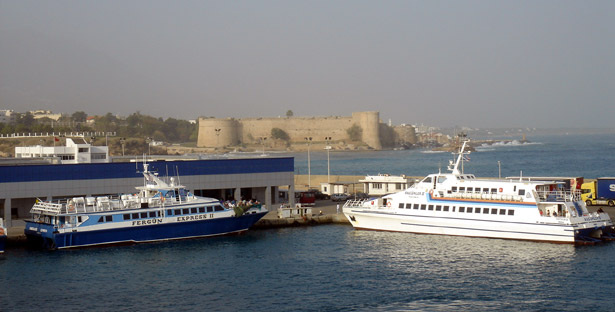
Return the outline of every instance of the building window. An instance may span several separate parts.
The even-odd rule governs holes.
[[[78,152],[81,153],[87,153],[89,149],[88,148],[84,148],[82,147],[78,149]]]
[[[374,189],[382,189],[382,183],[374,183],[372,184]]]

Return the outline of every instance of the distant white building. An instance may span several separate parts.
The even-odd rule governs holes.
[[[13,110],[0,110],[0,123],[11,123],[15,121],[15,115]]]
[[[358,181],[364,184],[364,192],[371,196],[380,196],[401,191],[406,189],[413,184],[412,179],[404,175],[400,176],[395,176],[387,174],[380,174],[373,176],[367,176],[363,179]]]
[[[15,158],[53,158],[57,159],[59,163],[66,164],[91,163],[105,163],[110,162],[108,148],[107,146],[93,146],[85,141],[83,138],[66,138],[66,146],[43,146],[39,145],[35,146],[19,147],[15,147]]]

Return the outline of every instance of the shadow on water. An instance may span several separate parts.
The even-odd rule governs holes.
[[[611,310],[615,281],[609,259],[615,257],[615,244],[587,247],[501,240],[383,232],[357,231],[343,224],[300,228],[250,231],[244,235],[137,245],[49,252],[17,249],[0,262],[0,285],[6,285],[0,296],[4,310],[46,310],[76,308],[80,310],[201,310],[205,308],[209,311],[344,311],[473,310]]]

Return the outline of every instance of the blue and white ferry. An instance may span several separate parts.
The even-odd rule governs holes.
[[[148,164],[143,162],[144,185],[136,188],[138,193],[115,196],[77,197],[53,201],[37,201],[31,209],[32,220],[26,221],[25,234],[30,242],[48,249],[58,249],[116,244],[124,244],[204,237],[239,233],[247,230],[267,213],[266,207],[259,204],[231,209],[224,207],[218,199],[196,196],[191,193],[182,185],[176,185],[173,177],[166,182],[148,169]]]
[[[449,165],[450,173],[442,173],[430,174],[421,181],[402,191],[375,199],[356,201],[348,201],[343,208],[343,212],[353,226],[358,229],[479,237],[580,244],[592,244],[600,241],[613,239],[613,224],[608,214],[603,212],[589,212],[578,190],[568,190],[562,187],[563,182],[553,181],[532,181],[528,179],[477,179],[473,174],[465,174],[459,167],[463,162],[467,140],[461,147],[457,160]]]
[[[2,218],[0,218],[0,254],[4,253],[5,247],[6,242],[8,233],[7,229],[5,226]]]

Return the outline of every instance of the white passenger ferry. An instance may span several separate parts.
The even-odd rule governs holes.
[[[267,213],[267,209],[258,204],[231,209],[224,207],[218,199],[196,196],[190,193],[184,186],[175,184],[173,177],[167,183],[148,169],[148,163],[143,163],[144,186],[136,187],[138,193],[110,196],[88,197],[77,197],[55,201],[37,201],[31,209],[32,219],[26,221],[25,233],[29,241],[46,248],[55,249],[113,244],[146,242],[211,236],[237,233],[245,231],[249,228]]]
[[[451,173],[430,174],[421,181],[405,190],[376,199],[346,202],[343,208],[343,212],[353,226],[358,229],[480,237],[567,243],[588,244],[613,239],[613,224],[607,213],[599,212],[590,213],[585,204],[580,198],[580,191],[563,189],[561,182],[553,181],[545,181],[478,179],[473,174],[466,174],[458,167],[463,163],[467,141],[464,141],[455,163],[451,162],[448,168]]]

